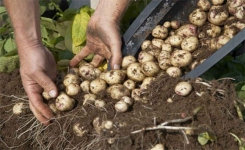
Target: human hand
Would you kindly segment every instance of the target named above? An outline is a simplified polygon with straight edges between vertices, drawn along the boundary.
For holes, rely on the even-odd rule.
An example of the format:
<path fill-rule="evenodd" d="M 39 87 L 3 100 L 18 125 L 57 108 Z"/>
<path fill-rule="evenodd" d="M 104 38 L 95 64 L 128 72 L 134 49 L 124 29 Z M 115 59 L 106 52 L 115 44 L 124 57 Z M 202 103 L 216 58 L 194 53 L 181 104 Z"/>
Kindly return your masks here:
<path fill-rule="evenodd" d="M 20 72 L 24 88 L 28 96 L 30 108 L 33 113 L 38 120 L 45 125 L 49 124 L 50 119 L 52 119 L 53 115 L 52 111 L 51 110 L 48 105 L 44 103 L 41 94 L 43 90 L 49 92 L 50 97 L 56 97 L 58 93 L 57 87 L 56 86 L 53 81 L 55 80 L 56 76 L 56 63 L 50 51 L 41 45 L 38 44 L 36 45 L 27 46 L 23 47 L 22 45 L 21 51 L 19 48 L 20 64 L 21 64 L 20 68 Z"/>
<path fill-rule="evenodd" d="M 110 63 L 111 68 L 114 69 L 119 69 L 121 64 L 122 58 L 121 49 L 121 45 L 122 45 L 120 33 L 119 22 L 117 22 L 106 17 L 101 18 L 101 15 L 97 15 L 98 13 L 92 16 L 89 22 L 87 29 L 87 37 L 86 46 L 76 55 L 74 57 L 70 62 L 70 66 L 74 67 L 87 56 L 92 53 L 96 54 L 93 59 L 91 63 L 92 64 L 96 67 L 106 58 Z"/>

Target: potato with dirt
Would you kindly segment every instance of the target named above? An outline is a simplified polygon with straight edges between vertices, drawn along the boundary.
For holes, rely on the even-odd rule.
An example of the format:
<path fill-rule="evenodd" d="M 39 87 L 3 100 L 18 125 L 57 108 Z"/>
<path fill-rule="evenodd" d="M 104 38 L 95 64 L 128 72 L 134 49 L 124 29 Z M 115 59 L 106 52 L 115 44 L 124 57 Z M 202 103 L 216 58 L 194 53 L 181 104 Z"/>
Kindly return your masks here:
<path fill-rule="evenodd" d="M 136 62 L 138 60 L 132 55 L 126 55 L 128 56 L 124 56 L 122 60 L 122 65 L 121 65 L 123 69 L 125 69 L 132 63 Z"/>
<path fill-rule="evenodd" d="M 148 61 L 141 64 L 141 70 L 145 76 L 150 77 L 154 77 L 159 73 L 160 69 L 159 64 L 154 61 Z"/>
<path fill-rule="evenodd" d="M 176 67 L 184 67 L 189 65 L 192 61 L 192 57 L 191 53 L 185 50 L 175 50 L 172 54 L 170 60 L 171 60 L 171 64 Z"/>
<path fill-rule="evenodd" d="M 95 78 L 97 79 L 92 80 L 90 83 L 89 87 L 91 92 L 96 95 L 103 95 L 104 91 L 106 91 L 107 85 L 106 81 L 100 78 Z"/>
<path fill-rule="evenodd" d="M 211 7 L 211 4 L 209 0 L 200 0 L 197 2 L 197 6 L 204 11 L 208 11 Z"/>
<path fill-rule="evenodd" d="M 137 59 L 139 63 L 142 63 L 148 61 L 154 61 L 155 59 L 155 57 L 151 54 L 146 51 L 141 51 L 139 54 Z"/>
<path fill-rule="evenodd" d="M 187 50 L 185 51 L 191 52 L 195 51 L 198 47 L 199 45 L 199 41 L 197 37 L 195 36 L 190 36 L 185 38 L 184 38 L 182 42 L 181 41 L 181 46 L 182 50 Z"/>
<path fill-rule="evenodd" d="M 196 36 L 197 34 L 197 26 L 196 26 L 192 24 L 185 24 L 183 25 L 175 31 L 175 34 L 182 36 L 184 38 L 190 36 Z"/>
<path fill-rule="evenodd" d="M 104 80 L 105 80 L 107 84 L 111 85 L 116 84 L 120 84 L 124 82 L 126 77 L 126 73 L 125 75 L 124 71 L 117 69 L 113 69 L 115 70 L 110 70 L 106 72 L 104 76 Z"/>
<path fill-rule="evenodd" d="M 159 25 L 157 25 L 157 26 L 153 28 L 152 32 L 152 36 L 156 38 L 163 39 L 165 39 L 168 35 L 168 29 L 166 27 Z"/>
<path fill-rule="evenodd" d="M 130 64 L 128 68 L 127 69 L 127 77 L 132 80 L 136 82 L 140 82 L 143 81 L 144 77 L 145 79 L 145 75 L 142 71 L 141 68 L 141 64 L 137 62 Z"/>
<path fill-rule="evenodd" d="M 200 26 L 204 25 L 206 23 L 207 17 L 206 12 L 202 11 L 204 10 L 199 9 L 195 9 L 194 11 L 189 14 L 189 20 L 193 25 Z"/>
<path fill-rule="evenodd" d="M 219 25 L 224 25 L 224 24 L 229 17 L 229 13 L 225 6 L 220 6 L 220 5 L 218 6 L 212 6 L 209 11 L 208 16 L 208 21 L 213 24 L 216 25 L 221 26 Z"/>
<path fill-rule="evenodd" d="M 124 96 L 130 96 L 130 92 L 128 88 L 125 86 L 121 84 L 115 84 L 110 86 L 106 89 L 106 91 L 107 95 L 111 97 L 112 99 L 116 99 L 118 100 L 122 98 Z"/>
<path fill-rule="evenodd" d="M 99 70 L 95 69 L 95 68 L 92 64 L 86 63 L 79 66 L 79 74 L 84 80 L 88 80 L 90 81 L 98 77 L 99 77 L 100 73 L 96 72 Z"/>
<path fill-rule="evenodd" d="M 75 105 L 75 100 L 67 95 L 66 93 L 62 92 L 61 92 L 57 98 L 56 97 L 55 105 L 57 109 L 57 110 L 62 111 L 69 111 L 73 109 Z"/>

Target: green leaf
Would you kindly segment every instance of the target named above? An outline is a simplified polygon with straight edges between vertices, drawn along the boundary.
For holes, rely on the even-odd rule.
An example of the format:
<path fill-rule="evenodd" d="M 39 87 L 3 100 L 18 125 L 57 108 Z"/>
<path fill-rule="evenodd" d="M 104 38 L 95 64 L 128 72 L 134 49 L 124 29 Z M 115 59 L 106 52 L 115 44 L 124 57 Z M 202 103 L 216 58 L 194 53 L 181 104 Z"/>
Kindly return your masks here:
<path fill-rule="evenodd" d="M 72 21 L 63 21 L 65 22 L 60 22 L 56 24 L 56 27 L 57 31 L 60 35 L 61 36 L 65 37 L 66 35 L 65 36 L 66 32 L 66 31 L 68 28 L 69 27 L 72 25 Z"/>
<path fill-rule="evenodd" d="M 14 40 L 11 36 L 10 38 L 8 38 L 4 45 L 4 48 L 6 52 L 8 52 L 12 51 L 17 48 Z"/>
<path fill-rule="evenodd" d="M 0 15 L 2 13 L 6 13 L 6 8 L 2 6 L 0 6 Z"/>
<path fill-rule="evenodd" d="M 41 24 L 40 26 L 41 32 L 41 34 L 42 38 L 47 39 L 48 39 L 48 33 L 45 27 Z"/>
<path fill-rule="evenodd" d="M 67 28 L 65 36 L 65 44 L 67 49 L 72 52 L 72 46 L 73 48 L 72 43 L 72 31 L 71 33 L 72 27 L 71 26 Z"/>
<path fill-rule="evenodd" d="M 74 46 L 77 46 L 83 43 L 86 39 L 86 31 L 87 25 L 90 19 L 90 18 L 89 14 L 85 12 L 81 12 L 80 14 L 76 14 L 76 15 L 73 22 L 72 27 L 72 42 Z"/>
<path fill-rule="evenodd" d="M 70 60 L 68 59 L 63 59 L 59 61 L 58 60 L 57 65 L 60 67 L 68 67 L 70 63 Z"/>
<path fill-rule="evenodd" d="M 5 53 L 4 46 L 5 40 L 0 40 L 0 57 L 4 55 Z"/>
<path fill-rule="evenodd" d="M 47 10 L 47 6 L 45 5 L 40 5 L 40 15 L 43 15 L 46 10 Z"/>
<path fill-rule="evenodd" d="M 59 17 L 59 21 L 69 21 L 73 19 L 73 18 L 77 13 L 77 9 L 73 8 L 70 8 L 66 9 L 63 13 L 63 15 L 60 19 Z"/>
<path fill-rule="evenodd" d="M 13 71 L 14 70 L 19 67 L 19 59 L 18 55 L 14 55 L 14 56 L 5 57 L 5 56 L 0 57 L 0 72 L 4 72 L 9 73 Z"/>
<path fill-rule="evenodd" d="M 245 85 L 243 85 L 241 89 L 243 91 L 245 91 Z"/>
<path fill-rule="evenodd" d="M 245 100 L 245 91 L 238 91 L 237 94 L 238 98 Z"/>
<path fill-rule="evenodd" d="M 66 50 L 66 47 L 64 39 L 63 41 L 61 41 L 55 45 L 55 48 L 62 50 Z"/>
<path fill-rule="evenodd" d="M 65 51 L 59 51 L 58 56 L 58 60 L 67 59 L 71 59 L 75 56 L 74 55 L 71 51 L 67 50 L 63 50 Z"/>
<path fill-rule="evenodd" d="M 211 133 L 209 132 L 205 132 L 198 135 L 198 141 L 201 145 L 205 145 L 209 142 L 208 141 L 214 142 L 215 140 L 215 136 Z"/>
<path fill-rule="evenodd" d="M 8 52 L 5 54 L 4 55 L 5 57 L 14 56 L 18 54 L 17 47 L 16 49 L 12 49 L 14 50 Z"/>
<path fill-rule="evenodd" d="M 47 29 L 54 31 L 57 31 L 56 26 L 56 21 L 50 18 L 42 17 L 41 18 L 41 25 L 42 25 Z"/>

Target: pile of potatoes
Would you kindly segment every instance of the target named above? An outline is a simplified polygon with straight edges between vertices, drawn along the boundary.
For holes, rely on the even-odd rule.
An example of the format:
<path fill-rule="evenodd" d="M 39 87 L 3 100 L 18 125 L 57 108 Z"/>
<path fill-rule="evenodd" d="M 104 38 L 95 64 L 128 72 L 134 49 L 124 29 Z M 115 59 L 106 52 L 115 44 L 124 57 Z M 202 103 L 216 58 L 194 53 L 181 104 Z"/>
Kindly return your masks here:
<path fill-rule="evenodd" d="M 165 74 L 175 78 L 180 77 L 186 72 L 183 71 L 190 71 L 206 59 L 198 60 L 203 51 L 209 51 L 214 52 L 220 48 L 230 40 L 234 36 L 245 27 L 245 19 L 244 15 L 245 11 L 245 0 L 230 0 L 226 1 L 222 0 L 200 0 L 197 3 L 197 7 L 189 15 L 189 22 L 184 24 L 177 20 L 169 21 L 164 22 L 162 25 L 157 25 L 152 31 L 152 39 L 144 41 L 141 46 L 141 50 L 136 58 L 130 55 L 123 57 L 121 69 L 115 70 L 103 71 L 88 63 L 81 63 L 78 68 L 73 68 L 73 73 L 70 73 L 65 76 L 63 82 L 65 89 L 56 99 L 55 105 L 50 106 L 55 111 L 68 111 L 74 108 L 76 101 L 72 97 L 83 91 L 85 93 L 84 98 L 83 105 L 91 104 L 102 110 L 106 103 L 105 97 L 108 96 L 113 99 L 117 100 L 114 108 L 119 112 L 126 112 L 135 101 L 146 103 L 149 101 L 141 94 L 154 79 L 158 76 Z M 49 98 L 48 94 L 44 92 L 43 97 L 48 100 Z M 185 96 L 189 94 L 178 94 Z M 181 93 L 177 90 L 176 94 Z M 177 89 L 182 90 L 182 87 Z"/>

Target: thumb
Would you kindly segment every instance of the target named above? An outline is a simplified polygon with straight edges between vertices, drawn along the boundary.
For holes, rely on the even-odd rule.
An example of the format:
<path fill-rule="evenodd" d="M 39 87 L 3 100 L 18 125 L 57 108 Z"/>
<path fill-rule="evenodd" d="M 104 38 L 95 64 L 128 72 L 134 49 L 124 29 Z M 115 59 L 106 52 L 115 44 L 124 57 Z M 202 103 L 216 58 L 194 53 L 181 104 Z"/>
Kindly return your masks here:
<path fill-rule="evenodd" d="M 57 97 L 58 93 L 58 90 L 55 84 L 44 72 L 40 72 L 39 74 L 38 72 L 38 76 L 36 81 L 44 90 L 45 91 L 49 93 L 50 97 L 54 98 Z"/>

